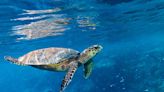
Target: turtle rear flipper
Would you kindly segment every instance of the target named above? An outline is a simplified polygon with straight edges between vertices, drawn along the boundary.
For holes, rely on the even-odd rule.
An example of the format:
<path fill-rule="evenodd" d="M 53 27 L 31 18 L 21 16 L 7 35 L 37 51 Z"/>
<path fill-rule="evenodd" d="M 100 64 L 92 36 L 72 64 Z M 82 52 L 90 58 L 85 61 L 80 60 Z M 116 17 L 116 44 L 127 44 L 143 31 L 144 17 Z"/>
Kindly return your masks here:
<path fill-rule="evenodd" d="M 4 59 L 8 61 L 10 61 L 14 63 L 18 62 L 18 59 L 14 58 L 10 56 L 5 56 Z"/>
<path fill-rule="evenodd" d="M 19 60 L 10 56 L 5 56 L 4 59 L 11 62 L 15 64 L 22 65 L 24 64 L 22 64 L 18 61 Z"/>

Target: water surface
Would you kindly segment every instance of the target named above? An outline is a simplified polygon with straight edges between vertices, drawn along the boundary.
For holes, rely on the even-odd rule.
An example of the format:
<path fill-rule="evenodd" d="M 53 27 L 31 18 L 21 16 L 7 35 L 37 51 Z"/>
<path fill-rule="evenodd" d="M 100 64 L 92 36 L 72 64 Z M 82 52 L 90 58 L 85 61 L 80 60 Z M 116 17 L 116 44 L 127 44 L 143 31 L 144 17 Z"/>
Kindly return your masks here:
<path fill-rule="evenodd" d="M 164 62 L 164 1 L 162 0 L 81 0 L 83 1 L 75 0 L 2 0 L 0 3 L 0 58 L 1 62 L 0 63 L 0 92 L 58 92 L 62 80 L 65 73 L 53 72 L 44 71 L 27 66 L 19 66 L 5 62 L 3 58 L 6 54 L 14 57 L 18 57 L 30 51 L 37 49 L 49 47 L 61 47 L 72 48 L 81 51 L 93 44 L 100 44 L 105 48 L 94 59 L 94 70 L 90 78 L 86 81 L 83 77 L 82 67 L 78 69 L 78 70 L 74 77 L 72 82 L 66 90 L 65 92 L 137 92 L 164 92 L 164 68 L 163 70 Z"/>

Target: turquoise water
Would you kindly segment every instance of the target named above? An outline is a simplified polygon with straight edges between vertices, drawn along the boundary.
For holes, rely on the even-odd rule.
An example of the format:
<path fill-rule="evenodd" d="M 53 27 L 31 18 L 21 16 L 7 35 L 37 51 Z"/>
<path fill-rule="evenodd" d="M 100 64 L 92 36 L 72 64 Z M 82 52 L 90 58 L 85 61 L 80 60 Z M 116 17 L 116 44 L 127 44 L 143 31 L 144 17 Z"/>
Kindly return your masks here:
<path fill-rule="evenodd" d="M 80 0 L 10 0 L 1 0 L 0 5 L 0 71 L 0 92 L 59 92 L 61 82 L 65 74 L 64 72 L 52 72 L 40 70 L 29 66 L 18 66 L 5 61 L 3 57 L 7 54 L 16 58 L 25 54 L 30 51 L 42 48 L 53 47 L 60 47 L 71 48 L 80 51 L 80 52 L 91 45 L 95 44 L 99 44 L 103 46 L 103 50 L 94 58 L 94 69 L 91 76 L 87 80 L 83 78 L 83 68 L 81 67 L 78 69 L 70 85 L 66 88 L 65 92 L 164 92 L 164 43 L 164 0 Z"/>

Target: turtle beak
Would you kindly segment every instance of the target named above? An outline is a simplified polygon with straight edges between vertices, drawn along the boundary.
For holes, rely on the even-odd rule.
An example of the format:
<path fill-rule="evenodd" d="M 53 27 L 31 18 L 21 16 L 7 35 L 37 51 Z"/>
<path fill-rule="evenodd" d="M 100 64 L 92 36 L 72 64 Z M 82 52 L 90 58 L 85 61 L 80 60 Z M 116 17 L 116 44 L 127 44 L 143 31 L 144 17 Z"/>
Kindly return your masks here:
<path fill-rule="evenodd" d="M 102 51 L 103 48 L 100 44 L 99 46 Z"/>
<path fill-rule="evenodd" d="M 103 48 L 100 44 L 99 46 L 99 50 L 100 52 Z"/>

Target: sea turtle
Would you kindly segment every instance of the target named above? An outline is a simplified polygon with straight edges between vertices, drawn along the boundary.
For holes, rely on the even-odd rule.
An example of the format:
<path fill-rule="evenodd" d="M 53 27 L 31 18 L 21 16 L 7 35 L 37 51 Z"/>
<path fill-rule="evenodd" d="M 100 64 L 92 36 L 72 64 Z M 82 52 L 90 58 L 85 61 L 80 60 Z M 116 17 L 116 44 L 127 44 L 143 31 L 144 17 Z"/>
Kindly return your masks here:
<path fill-rule="evenodd" d="M 17 59 L 10 56 L 6 56 L 4 57 L 5 59 L 6 60 L 19 65 L 26 65 L 41 69 L 43 69 L 51 71 L 67 71 L 67 72 L 62 82 L 60 92 L 63 92 L 64 90 L 68 85 L 70 83 L 73 76 L 75 72 L 79 66 L 84 65 L 84 77 L 87 79 L 90 75 L 92 71 L 93 61 L 92 62 L 92 57 L 94 57 L 97 53 L 101 51 L 102 47 L 103 46 L 97 45 L 93 45 L 86 49 L 82 52 L 81 53 L 78 51 L 72 49 L 66 48 L 53 48 L 55 47 L 45 48 L 41 49 L 32 51 L 22 56 Z"/>

